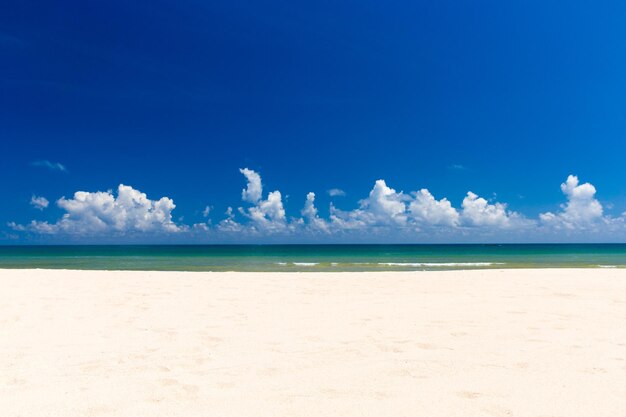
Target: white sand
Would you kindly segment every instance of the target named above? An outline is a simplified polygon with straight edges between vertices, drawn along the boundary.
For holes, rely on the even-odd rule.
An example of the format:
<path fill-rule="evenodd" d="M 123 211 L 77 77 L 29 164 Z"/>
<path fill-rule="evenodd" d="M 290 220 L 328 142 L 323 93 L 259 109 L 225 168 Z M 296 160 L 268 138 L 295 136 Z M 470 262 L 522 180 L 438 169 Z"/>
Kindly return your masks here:
<path fill-rule="evenodd" d="M 412 417 L 539 416 L 626 416 L 626 270 L 572 269 L 393 273 L 284 273 L 278 274 L 50 271 L 0 270 L 0 416 L 14 416 L 212 416 L 216 417 L 333 416 Z"/>

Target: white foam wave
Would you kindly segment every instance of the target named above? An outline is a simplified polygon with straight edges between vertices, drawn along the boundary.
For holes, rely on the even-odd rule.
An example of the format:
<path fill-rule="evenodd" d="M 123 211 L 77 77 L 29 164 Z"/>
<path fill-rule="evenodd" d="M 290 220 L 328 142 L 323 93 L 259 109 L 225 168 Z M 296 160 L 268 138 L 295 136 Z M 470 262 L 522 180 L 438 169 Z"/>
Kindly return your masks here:
<path fill-rule="evenodd" d="M 391 266 L 399 266 L 432 267 L 447 267 L 470 266 L 483 266 L 502 265 L 505 263 L 493 262 L 444 262 L 440 263 L 430 262 L 384 262 L 382 263 L 378 263 L 378 265 Z"/>
<path fill-rule="evenodd" d="M 439 263 L 435 262 L 377 262 L 379 263 L 371 262 L 345 262 L 347 263 L 339 262 L 331 262 L 330 266 L 337 267 L 335 266 L 366 265 L 391 266 L 404 267 L 483 267 L 497 265 L 503 265 L 506 263 L 494 262 L 443 262 Z M 319 265 L 319 262 L 275 262 L 275 265 L 284 266 L 293 265 L 291 266 L 310 267 Z M 598 266 L 601 267 L 612 267 L 610 266 Z"/>

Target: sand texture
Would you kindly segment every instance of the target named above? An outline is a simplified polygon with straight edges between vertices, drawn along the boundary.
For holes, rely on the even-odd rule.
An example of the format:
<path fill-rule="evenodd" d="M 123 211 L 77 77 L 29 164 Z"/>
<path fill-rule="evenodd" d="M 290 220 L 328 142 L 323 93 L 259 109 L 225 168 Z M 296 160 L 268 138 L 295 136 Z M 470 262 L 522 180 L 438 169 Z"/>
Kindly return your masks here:
<path fill-rule="evenodd" d="M 428 272 L 330 273 L 211 273 L 0 270 L 0 416 L 78 416 L 151 416 L 278 417 L 282 416 L 427 417 L 525 416 L 530 417 L 609 417 L 626 415 L 626 270 L 614 269 L 499 270 Z"/>

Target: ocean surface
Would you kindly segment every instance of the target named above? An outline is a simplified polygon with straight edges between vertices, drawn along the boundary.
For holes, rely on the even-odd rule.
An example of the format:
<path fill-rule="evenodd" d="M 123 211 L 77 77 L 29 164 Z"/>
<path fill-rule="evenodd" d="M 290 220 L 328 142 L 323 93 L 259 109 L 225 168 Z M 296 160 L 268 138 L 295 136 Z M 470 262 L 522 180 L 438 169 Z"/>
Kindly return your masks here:
<path fill-rule="evenodd" d="M 196 271 L 388 271 L 475 269 L 482 268 L 545 268 L 568 267 L 601 268 L 626 268 L 626 244 L 473 244 L 469 245 L 197 245 L 67 246 L 0 246 L 0 268 L 43 268 L 66 269 Z"/>

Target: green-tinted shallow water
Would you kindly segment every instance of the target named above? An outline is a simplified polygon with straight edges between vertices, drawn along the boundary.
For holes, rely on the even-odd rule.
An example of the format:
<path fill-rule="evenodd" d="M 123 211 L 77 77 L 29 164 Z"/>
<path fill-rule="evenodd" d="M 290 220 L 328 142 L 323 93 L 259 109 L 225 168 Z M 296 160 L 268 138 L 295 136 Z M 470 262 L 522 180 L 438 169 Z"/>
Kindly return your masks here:
<path fill-rule="evenodd" d="M 434 270 L 496 268 L 608 267 L 626 268 L 626 244 L 541 244 L 511 245 L 224 245 L 98 246 L 0 246 L 0 268 L 34 268 L 110 270 L 243 271 L 329 271 Z"/>

